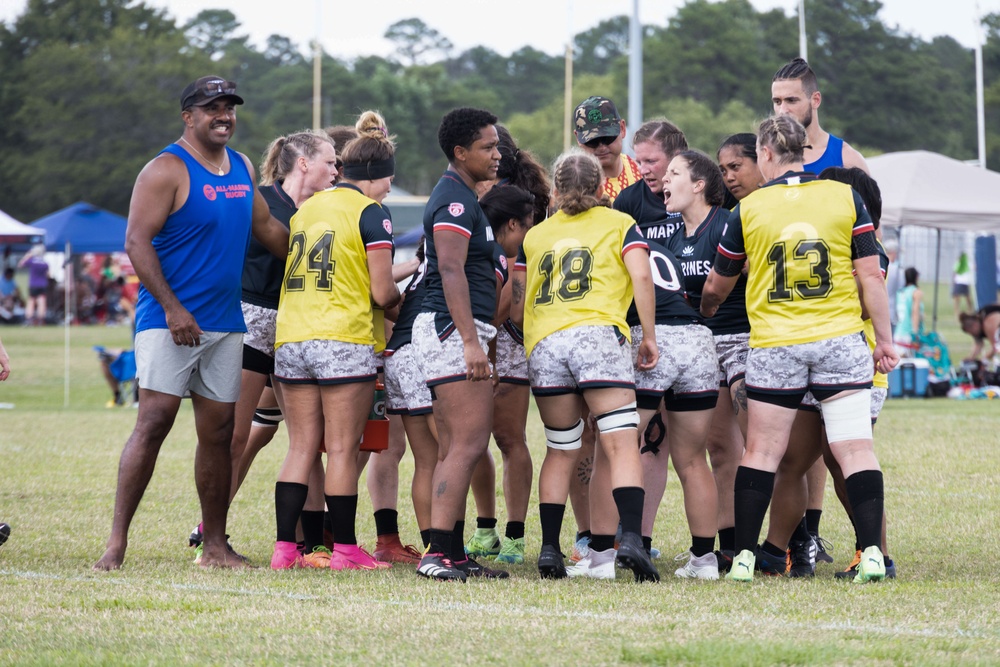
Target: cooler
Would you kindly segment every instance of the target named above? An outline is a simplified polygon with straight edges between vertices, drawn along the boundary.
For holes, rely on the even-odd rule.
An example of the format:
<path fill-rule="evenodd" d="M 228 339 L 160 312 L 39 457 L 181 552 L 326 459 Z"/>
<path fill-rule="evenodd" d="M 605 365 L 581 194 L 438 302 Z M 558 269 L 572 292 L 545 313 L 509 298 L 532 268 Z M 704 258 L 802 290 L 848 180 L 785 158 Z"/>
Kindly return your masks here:
<path fill-rule="evenodd" d="M 929 377 L 930 365 L 927 360 L 918 358 L 902 360 L 898 366 L 888 375 L 889 391 L 889 396 L 894 398 L 899 397 L 926 397 Z"/>

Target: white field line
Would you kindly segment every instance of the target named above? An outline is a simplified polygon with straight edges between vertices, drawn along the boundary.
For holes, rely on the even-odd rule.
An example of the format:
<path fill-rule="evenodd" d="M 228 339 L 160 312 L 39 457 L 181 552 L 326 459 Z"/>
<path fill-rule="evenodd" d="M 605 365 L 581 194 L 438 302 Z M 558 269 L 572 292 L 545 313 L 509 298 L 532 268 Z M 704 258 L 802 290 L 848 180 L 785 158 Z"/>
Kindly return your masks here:
<path fill-rule="evenodd" d="M 554 610 L 547 608 L 444 601 L 412 601 L 365 599 L 366 606 L 380 606 L 388 609 L 402 607 L 422 610 L 471 612 L 492 615 L 499 614 L 522 618 L 533 617 L 543 620 L 554 617 L 634 623 L 637 619 L 635 613 L 615 613 L 580 610 Z M 996 630 L 985 632 L 981 630 L 921 628 L 879 626 L 868 624 L 855 624 L 849 621 L 800 623 L 777 619 L 767 621 L 767 627 L 778 627 L 784 630 L 854 632 L 895 637 L 956 638 L 973 638 L 996 639 L 1000 634 Z M 144 579 L 151 584 L 181 591 L 192 591 L 215 595 L 235 595 L 304 601 L 314 599 L 336 604 L 344 599 L 333 595 L 317 595 L 177 583 L 163 580 Z M 0 570 L 0 575 L 24 579 L 67 581 L 97 584 L 128 585 L 134 582 L 120 577 L 103 577 L 99 575 L 63 575 L 50 573 L 14 570 Z M 746 615 L 733 618 L 744 624 L 756 624 L 764 620 L 759 616 Z M 653 612 L 642 616 L 649 622 L 669 621 L 669 617 Z M 686 615 L 686 622 L 718 623 L 717 616 L 696 619 Z"/>

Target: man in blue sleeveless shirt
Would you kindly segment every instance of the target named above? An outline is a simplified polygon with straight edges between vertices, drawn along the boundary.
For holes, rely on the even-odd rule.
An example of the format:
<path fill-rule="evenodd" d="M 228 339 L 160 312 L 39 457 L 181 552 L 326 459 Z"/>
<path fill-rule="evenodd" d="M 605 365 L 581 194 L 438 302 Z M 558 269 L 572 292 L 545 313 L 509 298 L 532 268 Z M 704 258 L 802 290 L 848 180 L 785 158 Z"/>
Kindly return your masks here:
<path fill-rule="evenodd" d="M 142 285 L 137 303 L 135 348 L 140 399 L 136 425 L 124 448 L 120 464 L 112 530 L 104 555 L 93 567 L 98 570 L 117 570 L 124 560 L 129 526 L 150 479 L 161 444 L 171 428 L 182 398 L 191 395 L 198 441 L 195 459 L 195 474 L 204 525 L 202 566 L 241 567 L 246 563 L 227 547 L 225 531 L 231 475 L 230 447 L 235 403 L 239 393 L 244 325 L 240 304 L 242 267 L 251 234 L 278 257 L 287 257 L 288 231 L 272 214 L 256 187 L 253 166 L 245 156 L 226 147 L 236 125 L 235 105 L 244 103 L 235 93 L 236 84 L 215 76 L 205 76 L 189 84 L 181 94 L 182 136 L 146 165 L 136 180 L 130 205 L 125 247 Z"/>
<path fill-rule="evenodd" d="M 866 161 L 859 152 L 842 139 L 823 130 L 819 123 L 818 111 L 822 98 L 814 71 L 803 58 L 795 58 L 777 71 L 773 77 L 771 86 L 773 107 L 776 114 L 790 114 L 806 128 L 808 144 L 804 152 L 804 170 L 818 175 L 826 167 L 857 167 L 870 174 Z"/>

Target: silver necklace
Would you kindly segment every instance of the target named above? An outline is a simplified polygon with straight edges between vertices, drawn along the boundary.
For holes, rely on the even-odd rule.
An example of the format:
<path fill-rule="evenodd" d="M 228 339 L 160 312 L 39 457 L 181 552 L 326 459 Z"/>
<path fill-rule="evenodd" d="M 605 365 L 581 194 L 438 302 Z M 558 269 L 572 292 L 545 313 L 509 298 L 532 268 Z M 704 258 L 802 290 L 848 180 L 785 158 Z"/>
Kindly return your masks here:
<path fill-rule="evenodd" d="M 215 167 L 219 176 L 225 175 L 222 167 L 226 164 L 227 155 L 225 155 L 223 160 L 218 166 L 213 163 L 204 155 L 185 139 L 181 136 L 180 140 L 184 143 L 211 166 Z"/>

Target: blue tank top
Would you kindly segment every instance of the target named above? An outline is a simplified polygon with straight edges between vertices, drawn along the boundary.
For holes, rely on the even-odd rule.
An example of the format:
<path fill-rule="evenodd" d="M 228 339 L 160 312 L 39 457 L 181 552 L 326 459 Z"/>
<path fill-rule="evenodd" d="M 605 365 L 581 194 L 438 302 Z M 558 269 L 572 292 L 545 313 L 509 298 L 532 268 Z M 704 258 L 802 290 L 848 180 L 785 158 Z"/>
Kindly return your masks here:
<path fill-rule="evenodd" d="M 174 155 L 184 161 L 188 171 L 190 184 L 188 197 L 180 209 L 170 215 L 152 243 L 161 265 L 166 281 L 180 302 L 193 316 L 202 330 L 217 332 L 246 332 L 240 303 L 242 271 L 251 232 L 252 208 L 255 189 L 246 165 L 239 154 L 227 147 L 230 169 L 227 175 L 218 176 L 210 172 L 178 144 L 171 144 L 161 151 Z M 142 286 L 139 291 L 136 313 L 136 331 L 167 328 L 164 311 L 158 301 Z"/>
<path fill-rule="evenodd" d="M 809 172 L 818 175 L 825 169 L 829 167 L 844 167 L 842 154 L 844 141 L 832 134 L 829 134 L 828 144 L 822 156 L 816 161 L 803 165 L 803 171 Z"/>

